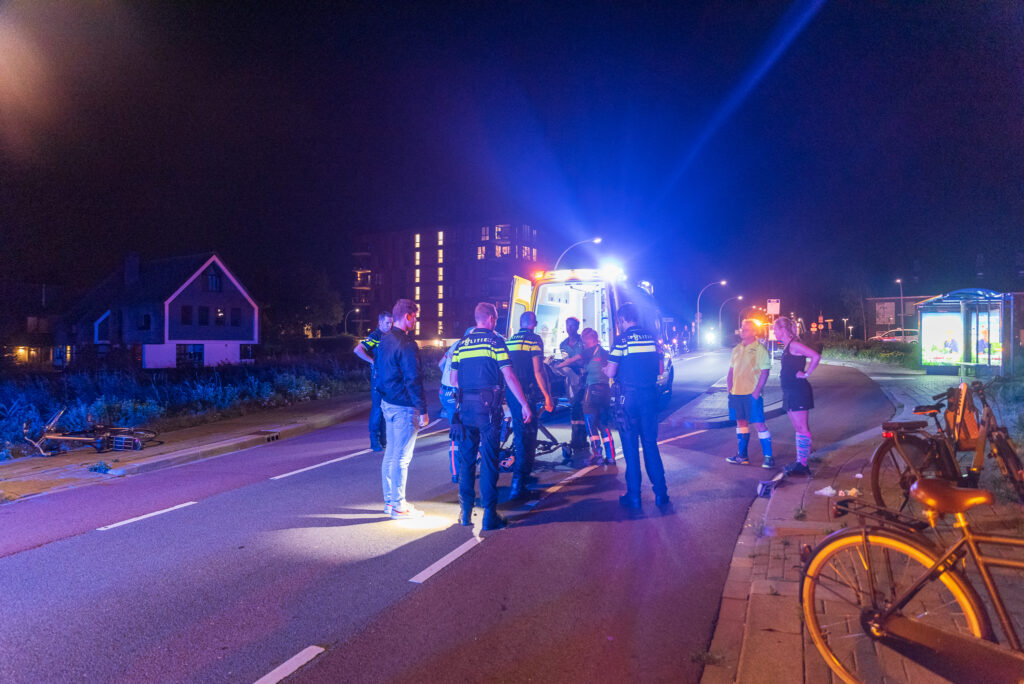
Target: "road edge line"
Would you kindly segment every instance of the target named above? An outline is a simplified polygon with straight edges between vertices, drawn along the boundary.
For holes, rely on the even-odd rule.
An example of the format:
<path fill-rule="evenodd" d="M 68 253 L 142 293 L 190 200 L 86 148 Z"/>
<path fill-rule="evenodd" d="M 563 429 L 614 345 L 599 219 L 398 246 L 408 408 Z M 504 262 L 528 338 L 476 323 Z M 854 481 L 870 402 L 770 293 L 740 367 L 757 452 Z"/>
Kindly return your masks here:
<path fill-rule="evenodd" d="M 256 681 L 254 684 L 276 684 L 290 675 L 325 651 L 323 647 L 313 645 L 307 647 Z"/>
<path fill-rule="evenodd" d="M 417 584 L 422 584 L 428 579 L 455 560 L 469 551 L 484 540 L 475 535 L 413 577 L 408 581 Z"/>
<path fill-rule="evenodd" d="M 331 464 L 346 460 L 353 457 L 371 452 L 371 449 L 367 448 L 362 450 L 355 452 L 323 462 L 292 471 L 282 474 L 270 477 L 269 480 L 278 480 Z"/>
<path fill-rule="evenodd" d="M 97 531 L 104 531 L 156 516 L 196 504 L 198 501 L 191 501 L 171 507 L 132 518 L 108 525 L 96 528 Z"/>

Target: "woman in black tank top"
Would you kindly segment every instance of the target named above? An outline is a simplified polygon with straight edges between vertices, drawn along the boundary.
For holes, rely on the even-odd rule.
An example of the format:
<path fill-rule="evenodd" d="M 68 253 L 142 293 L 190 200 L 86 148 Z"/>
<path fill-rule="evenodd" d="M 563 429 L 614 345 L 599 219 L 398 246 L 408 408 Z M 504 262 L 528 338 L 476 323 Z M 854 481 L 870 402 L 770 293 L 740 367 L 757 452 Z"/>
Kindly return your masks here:
<path fill-rule="evenodd" d="M 798 340 L 796 324 L 790 318 L 780 317 L 774 323 L 775 337 L 785 345 L 781 362 L 780 383 L 783 395 L 783 408 L 787 411 L 796 434 L 797 461 L 784 468 L 787 475 L 809 475 L 808 460 L 811 447 L 812 437 L 808 424 L 808 411 L 814 406 L 812 388 L 807 379 L 813 372 L 820 361 L 820 354 Z"/>

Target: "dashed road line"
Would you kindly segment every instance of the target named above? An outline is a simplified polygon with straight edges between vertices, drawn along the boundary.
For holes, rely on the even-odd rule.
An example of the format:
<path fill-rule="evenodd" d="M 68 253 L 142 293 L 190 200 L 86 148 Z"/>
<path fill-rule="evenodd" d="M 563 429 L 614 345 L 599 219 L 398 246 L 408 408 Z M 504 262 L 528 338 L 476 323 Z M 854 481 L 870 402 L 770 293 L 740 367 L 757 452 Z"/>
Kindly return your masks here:
<path fill-rule="evenodd" d="M 673 441 L 681 439 L 706 432 L 707 432 L 707 429 L 702 429 L 692 432 L 686 433 L 662 440 L 658 441 L 657 444 L 660 445 Z"/>
<path fill-rule="evenodd" d="M 284 679 L 326 650 L 322 647 L 318 646 L 308 646 L 297 654 L 274 669 L 255 682 L 255 684 L 276 684 Z"/>
<path fill-rule="evenodd" d="M 359 455 L 370 453 L 371 449 L 368 448 L 317 464 L 279 475 L 268 478 L 272 480 L 277 480 L 318 468 L 324 466 L 346 460 Z"/>
<path fill-rule="evenodd" d="M 480 537 L 474 536 L 446 555 L 410 579 L 409 582 L 421 584 L 449 564 L 479 544 L 482 540 Z"/>
<path fill-rule="evenodd" d="M 156 516 L 189 506 L 198 503 L 195 501 L 184 503 L 165 509 L 153 512 L 109 525 L 96 528 L 99 531 L 104 531 Z"/>

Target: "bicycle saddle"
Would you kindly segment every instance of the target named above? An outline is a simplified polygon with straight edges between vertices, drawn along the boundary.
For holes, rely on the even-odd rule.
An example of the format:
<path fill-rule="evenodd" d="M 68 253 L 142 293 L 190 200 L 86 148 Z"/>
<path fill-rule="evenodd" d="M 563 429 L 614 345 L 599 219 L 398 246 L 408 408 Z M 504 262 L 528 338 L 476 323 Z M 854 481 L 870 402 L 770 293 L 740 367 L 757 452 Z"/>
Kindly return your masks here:
<path fill-rule="evenodd" d="M 993 500 L 992 494 L 986 490 L 967 488 L 959 488 L 949 481 L 932 478 L 924 478 L 916 481 L 910 489 L 911 496 L 928 508 L 941 513 L 962 513 L 977 505 L 986 504 L 991 504 Z"/>
<path fill-rule="evenodd" d="M 887 431 L 916 430 L 926 428 L 928 425 L 927 421 L 894 421 L 892 422 L 887 422 L 882 424 L 882 430 Z"/>
<path fill-rule="evenodd" d="M 943 404 L 935 404 L 931 405 L 926 405 L 916 406 L 913 410 L 913 414 L 924 415 L 934 415 L 940 412 L 943 408 Z"/>

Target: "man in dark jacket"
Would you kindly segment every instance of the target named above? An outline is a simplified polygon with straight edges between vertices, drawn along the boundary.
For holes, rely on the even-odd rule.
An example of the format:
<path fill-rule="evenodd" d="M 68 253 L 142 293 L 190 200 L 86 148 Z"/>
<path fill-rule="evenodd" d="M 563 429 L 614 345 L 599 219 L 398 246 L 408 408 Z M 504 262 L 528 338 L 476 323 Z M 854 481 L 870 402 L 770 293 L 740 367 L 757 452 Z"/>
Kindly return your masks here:
<path fill-rule="evenodd" d="M 427 416 L 417 343 L 412 339 L 411 331 L 415 329 L 418 307 L 412 300 L 400 299 L 393 308 L 393 327 L 382 338 L 376 357 L 378 384 L 386 429 L 386 446 L 382 464 L 382 484 L 385 502 L 385 512 L 393 519 L 422 517 L 423 513 L 407 502 L 405 496 L 408 467 L 413 454 L 417 429 L 427 426 Z"/>

